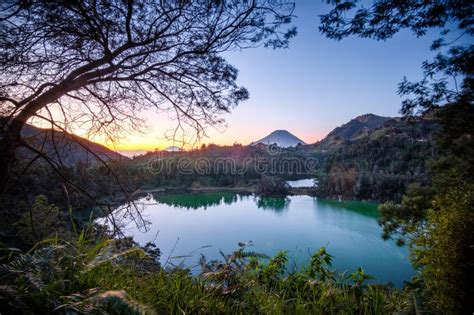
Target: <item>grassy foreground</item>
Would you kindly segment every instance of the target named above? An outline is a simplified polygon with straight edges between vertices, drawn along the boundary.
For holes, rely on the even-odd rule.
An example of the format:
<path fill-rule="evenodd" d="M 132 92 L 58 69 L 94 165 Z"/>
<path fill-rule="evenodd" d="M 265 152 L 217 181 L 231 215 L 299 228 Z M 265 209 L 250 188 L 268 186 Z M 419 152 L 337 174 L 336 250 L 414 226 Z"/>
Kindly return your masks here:
<path fill-rule="evenodd" d="M 26 254 L 10 249 L 3 249 L 0 270 L 0 313 L 27 313 L 42 314 L 46 313 L 171 314 L 216 313 L 259 314 L 379 314 L 410 313 L 412 309 L 411 300 L 406 293 L 388 286 L 365 284 L 369 277 L 360 269 L 352 273 L 337 274 L 330 269 L 332 258 L 323 247 L 313 255 L 307 265 L 297 272 L 287 272 L 288 257 L 284 251 L 271 258 L 248 250 L 248 244 L 239 244 L 237 251 L 223 257 L 222 261 L 207 261 L 203 256 L 200 261 L 201 269 L 200 275 L 192 276 L 186 268 L 170 266 L 163 267 L 158 263 L 159 251 L 154 246 L 137 247 L 129 239 L 119 240 L 89 238 L 83 233 L 69 241 L 50 239 L 36 245 L 33 250 Z"/>

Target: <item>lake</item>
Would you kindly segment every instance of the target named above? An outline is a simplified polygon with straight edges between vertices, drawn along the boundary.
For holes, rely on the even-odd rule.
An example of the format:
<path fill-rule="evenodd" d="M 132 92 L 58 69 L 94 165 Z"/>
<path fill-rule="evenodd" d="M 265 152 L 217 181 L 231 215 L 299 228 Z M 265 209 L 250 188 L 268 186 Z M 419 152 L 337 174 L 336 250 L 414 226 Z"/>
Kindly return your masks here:
<path fill-rule="evenodd" d="M 227 254 L 237 248 L 239 242 L 253 241 L 254 246 L 251 250 L 273 255 L 279 250 L 287 250 L 290 257 L 290 265 L 299 266 L 308 261 L 311 254 L 321 246 L 326 246 L 329 253 L 334 256 L 333 267 L 342 272 L 346 270 L 353 271 L 359 266 L 382 283 L 391 282 L 397 286 L 402 286 L 404 280 L 410 279 L 414 272 L 409 261 L 408 248 L 396 246 L 393 241 L 383 241 L 380 236 L 382 231 L 377 222 L 378 213 L 375 204 L 360 202 L 352 202 L 324 200 L 308 196 L 292 196 L 285 198 L 262 198 L 247 194 L 238 194 L 230 192 L 210 192 L 206 193 L 156 194 L 137 200 L 143 204 L 143 216 L 148 223 L 146 232 L 131 222 L 123 222 L 126 235 L 133 236 L 136 241 L 143 245 L 147 242 L 154 240 L 162 252 L 162 263 L 170 257 L 192 254 L 191 258 L 173 259 L 174 264 L 182 262 L 187 266 L 194 266 L 201 252 L 209 259 L 220 259 L 219 249 Z M 200 248 L 207 245 L 211 247 Z"/>
<path fill-rule="evenodd" d="M 305 187 L 303 188 L 310 187 L 315 187 L 314 179 L 299 179 L 301 180 L 297 180 L 287 181 L 290 187 L 296 188 Z"/>

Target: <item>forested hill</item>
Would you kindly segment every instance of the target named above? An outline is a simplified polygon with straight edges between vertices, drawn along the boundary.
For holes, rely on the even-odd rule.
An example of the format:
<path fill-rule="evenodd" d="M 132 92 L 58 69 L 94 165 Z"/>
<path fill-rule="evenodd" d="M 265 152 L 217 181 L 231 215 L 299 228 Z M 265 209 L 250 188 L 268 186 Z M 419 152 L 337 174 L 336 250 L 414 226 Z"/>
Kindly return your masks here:
<path fill-rule="evenodd" d="M 435 155 L 434 135 L 439 128 L 433 121 L 426 117 L 396 118 L 385 120 L 380 128 L 364 128 L 357 130 L 352 129 L 352 135 L 350 139 L 335 139 L 331 136 L 313 146 L 314 152 L 326 152 L 327 157 L 318 175 L 319 182 L 319 193 L 326 196 L 383 201 L 390 200 L 399 200 L 410 183 L 428 184 L 430 180 L 427 164 Z M 334 131 L 341 131 L 342 127 Z M 333 132 L 329 135 L 337 134 Z"/>
<path fill-rule="evenodd" d="M 24 158 L 29 160 L 37 155 L 34 150 L 37 150 L 52 160 L 56 164 L 68 167 L 73 166 L 80 162 L 89 166 L 94 166 L 100 163 L 100 160 L 106 161 L 113 160 L 122 160 L 127 158 L 116 152 L 111 150 L 104 146 L 81 137 L 68 133 L 60 131 L 48 129 L 43 129 L 30 125 L 25 125 L 21 133 L 24 140 L 35 149 L 22 148 L 19 153 L 20 158 Z"/>
<path fill-rule="evenodd" d="M 382 127 L 385 123 L 393 118 L 379 116 L 372 114 L 366 114 L 357 117 L 331 131 L 324 139 L 315 144 L 315 146 L 321 149 L 331 149 L 343 142 L 353 140 L 365 133 L 371 130 Z"/>

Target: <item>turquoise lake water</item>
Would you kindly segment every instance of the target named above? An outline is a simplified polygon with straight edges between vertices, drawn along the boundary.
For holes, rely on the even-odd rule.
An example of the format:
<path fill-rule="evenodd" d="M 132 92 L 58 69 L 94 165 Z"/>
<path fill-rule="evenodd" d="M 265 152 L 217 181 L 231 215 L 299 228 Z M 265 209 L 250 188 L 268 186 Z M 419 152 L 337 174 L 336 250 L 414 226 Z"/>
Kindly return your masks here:
<path fill-rule="evenodd" d="M 381 236 L 381 229 L 377 223 L 378 214 L 376 205 L 371 203 L 324 200 L 308 196 L 292 196 L 285 198 L 262 198 L 250 195 L 227 192 L 211 192 L 213 193 L 158 194 L 138 200 L 142 205 L 142 212 L 147 224 L 138 228 L 136 224 L 131 222 L 124 222 L 126 234 L 131 236 L 142 245 L 153 239 L 162 252 L 162 264 L 169 258 L 175 264 L 183 263 L 187 266 L 195 266 L 201 252 L 209 259 L 220 259 L 219 249 L 228 254 L 237 247 L 239 242 L 253 241 L 254 246 L 251 250 L 273 255 L 280 250 L 288 251 L 290 258 L 290 268 L 299 267 L 307 261 L 312 253 L 321 246 L 326 246 L 329 253 L 334 256 L 333 267 L 339 271 L 351 271 L 360 266 L 380 283 L 392 282 L 395 286 L 401 286 L 404 280 L 409 280 L 414 273 L 410 263 L 407 248 L 396 246 L 393 241 L 382 241 Z M 172 259 L 171 257 L 187 255 L 192 256 Z M 197 272 L 198 267 L 192 269 Z"/>

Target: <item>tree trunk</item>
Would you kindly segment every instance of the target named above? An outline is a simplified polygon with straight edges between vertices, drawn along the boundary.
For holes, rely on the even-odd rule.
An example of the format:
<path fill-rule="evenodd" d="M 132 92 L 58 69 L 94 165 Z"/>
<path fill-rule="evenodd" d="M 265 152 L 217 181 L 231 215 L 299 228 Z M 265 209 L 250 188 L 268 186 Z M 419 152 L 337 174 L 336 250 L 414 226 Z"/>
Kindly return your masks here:
<path fill-rule="evenodd" d="M 16 149 L 20 146 L 21 140 L 21 130 L 24 125 L 24 123 L 18 121 L 14 121 L 10 126 L 6 127 L 0 139 L 0 200 L 5 193 L 8 187 L 9 174 L 12 166 L 15 161 L 15 153 Z"/>

